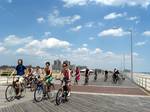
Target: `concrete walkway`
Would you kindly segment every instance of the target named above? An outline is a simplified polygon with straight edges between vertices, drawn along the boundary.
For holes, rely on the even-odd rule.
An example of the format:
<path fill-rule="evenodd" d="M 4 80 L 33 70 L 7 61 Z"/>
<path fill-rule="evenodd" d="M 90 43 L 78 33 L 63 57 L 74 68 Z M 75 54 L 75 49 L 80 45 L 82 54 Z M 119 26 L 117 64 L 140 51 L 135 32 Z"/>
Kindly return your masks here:
<path fill-rule="evenodd" d="M 55 106 L 55 95 L 53 99 L 49 100 L 45 100 L 39 103 L 35 103 L 33 100 L 33 93 L 28 90 L 26 95 L 27 96 L 19 100 L 15 100 L 12 102 L 6 102 L 4 95 L 5 90 L 7 86 L 0 86 L 0 112 L 38 112 L 36 111 L 43 112 L 150 112 L 150 96 L 140 88 L 129 80 L 127 79 L 121 83 L 117 84 L 112 84 L 111 79 L 111 75 L 106 83 L 103 80 L 103 75 L 99 74 L 97 82 L 93 81 L 93 76 L 90 76 L 89 86 L 83 86 L 84 81 L 84 77 L 81 77 L 81 81 L 80 81 L 79 85 L 76 85 L 72 86 L 72 94 L 70 98 L 69 102 L 66 103 L 59 106 Z M 60 82 L 56 80 L 56 92 L 59 87 L 58 83 Z"/>

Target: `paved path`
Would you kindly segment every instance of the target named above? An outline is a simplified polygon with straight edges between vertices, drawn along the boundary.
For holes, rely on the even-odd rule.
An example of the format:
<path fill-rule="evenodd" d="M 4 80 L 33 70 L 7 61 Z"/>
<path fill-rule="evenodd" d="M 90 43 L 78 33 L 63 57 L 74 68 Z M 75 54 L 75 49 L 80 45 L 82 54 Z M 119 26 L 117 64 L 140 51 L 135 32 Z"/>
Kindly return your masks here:
<path fill-rule="evenodd" d="M 56 106 L 53 100 L 46 100 L 39 103 L 35 103 L 32 101 L 28 101 L 17 104 L 12 105 L 1 109 L 0 112 L 149 112 L 150 110 L 150 97 L 135 97 L 117 96 L 112 96 L 90 95 L 86 95 L 72 94 L 71 98 L 69 101 L 69 102 L 59 105 L 61 106 Z"/>
<path fill-rule="evenodd" d="M 150 97 L 141 89 L 136 85 L 129 80 L 127 79 L 123 82 L 119 84 L 113 85 L 115 84 L 112 84 L 110 77 L 107 82 L 103 82 L 103 75 L 99 75 L 97 82 L 93 81 L 93 76 L 90 76 L 89 86 L 83 86 L 84 81 L 84 77 L 81 77 L 81 81 L 80 81 L 79 85 L 72 86 L 72 90 L 73 94 L 72 94 L 69 102 L 61 105 L 59 107 L 55 106 L 55 102 L 53 102 L 55 98 L 50 101 L 45 100 L 39 103 L 34 103 L 33 98 L 33 93 L 29 91 L 27 93 L 26 97 L 23 98 L 19 100 L 16 100 L 12 102 L 6 102 L 5 98 L 4 97 L 4 92 L 6 88 L 6 86 L 0 86 L 0 112 L 38 112 L 36 111 L 43 112 L 88 112 L 138 112 L 150 112 Z M 56 81 L 56 91 L 59 87 L 58 85 L 59 81 Z"/>

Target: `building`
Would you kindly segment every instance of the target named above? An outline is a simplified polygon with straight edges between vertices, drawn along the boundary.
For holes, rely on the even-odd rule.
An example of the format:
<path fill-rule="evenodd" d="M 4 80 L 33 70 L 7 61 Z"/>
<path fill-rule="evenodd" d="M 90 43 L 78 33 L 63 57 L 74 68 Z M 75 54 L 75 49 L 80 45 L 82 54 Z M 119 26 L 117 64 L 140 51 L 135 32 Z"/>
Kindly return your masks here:
<path fill-rule="evenodd" d="M 59 72 L 61 69 L 61 62 L 58 58 L 58 60 L 54 60 L 54 64 L 52 65 L 52 69 L 57 72 Z"/>

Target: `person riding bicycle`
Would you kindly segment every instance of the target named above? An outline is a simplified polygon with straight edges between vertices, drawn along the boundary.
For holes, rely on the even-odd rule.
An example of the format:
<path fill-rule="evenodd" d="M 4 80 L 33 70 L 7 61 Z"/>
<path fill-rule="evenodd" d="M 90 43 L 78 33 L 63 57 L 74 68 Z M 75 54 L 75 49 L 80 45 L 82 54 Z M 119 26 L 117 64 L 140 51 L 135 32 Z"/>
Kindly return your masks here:
<path fill-rule="evenodd" d="M 90 71 L 87 67 L 85 70 L 85 80 L 84 85 L 88 85 L 89 81 L 89 77 Z"/>
<path fill-rule="evenodd" d="M 104 82 L 106 82 L 108 79 L 108 71 L 106 70 L 103 72 L 105 72 L 104 76 L 105 74 L 104 78 Z"/>
<path fill-rule="evenodd" d="M 70 96 L 71 92 L 71 76 L 69 68 L 67 63 L 65 62 L 64 61 L 62 66 L 63 68 L 60 75 L 61 76 L 63 77 L 62 84 L 60 85 L 63 85 L 63 81 L 67 87 L 68 92 L 68 96 Z"/>
<path fill-rule="evenodd" d="M 80 79 L 80 71 L 79 67 L 76 67 L 75 74 L 75 82 L 78 86 L 78 82 Z"/>
<path fill-rule="evenodd" d="M 18 96 L 19 98 L 21 91 L 21 86 L 20 88 L 21 84 L 22 83 L 23 83 L 24 78 L 23 77 L 25 73 L 26 68 L 23 64 L 23 60 L 21 59 L 18 60 L 18 65 L 16 67 L 17 75 L 16 73 L 17 80 L 13 81 L 15 82 L 18 89 L 18 92 L 16 92 L 16 96 Z"/>
<path fill-rule="evenodd" d="M 42 73 L 43 74 L 41 69 L 40 66 L 36 66 L 35 71 L 34 69 L 33 75 L 36 79 L 40 79 L 42 77 Z"/>
<path fill-rule="evenodd" d="M 52 82 L 54 78 L 52 76 L 52 68 L 50 68 L 50 62 L 46 62 L 45 65 L 46 65 L 44 69 L 45 74 L 45 78 L 44 79 L 46 83 L 47 87 L 49 87 L 49 86 L 54 84 Z M 48 90 L 50 89 L 48 88 L 47 88 Z"/>
<path fill-rule="evenodd" d="M 27 69 L 27 74 L 26 72 L 27 76 L 26 74 L 27 82 L 27 84 L 29 87 L 33 79 L 33 72 L 32 65 L 29 65 Z"/>

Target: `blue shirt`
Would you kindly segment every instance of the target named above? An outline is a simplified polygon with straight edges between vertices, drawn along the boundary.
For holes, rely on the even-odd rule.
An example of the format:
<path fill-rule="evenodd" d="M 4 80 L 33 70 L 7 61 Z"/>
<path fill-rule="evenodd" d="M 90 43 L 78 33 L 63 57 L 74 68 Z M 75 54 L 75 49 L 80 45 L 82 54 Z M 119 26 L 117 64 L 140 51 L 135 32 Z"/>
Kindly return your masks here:
<path fill-rule="evenodd" d="M 21 76 L 25 74 L 25 69 L 27 68 L 23 65 L 17 65 L 16 69 L 17 73 L 17 75 Z"/>

